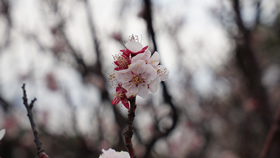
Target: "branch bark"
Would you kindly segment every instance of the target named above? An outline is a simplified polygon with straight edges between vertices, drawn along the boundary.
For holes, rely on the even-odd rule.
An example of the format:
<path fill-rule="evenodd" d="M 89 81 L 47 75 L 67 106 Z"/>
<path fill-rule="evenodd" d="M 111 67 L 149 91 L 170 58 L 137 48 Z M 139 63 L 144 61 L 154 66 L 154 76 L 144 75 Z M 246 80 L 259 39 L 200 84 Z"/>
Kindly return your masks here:
<path fill-rule="evenodd" d="M 127 122 L 127 126 L 126 130 L 124 134 L 125 138 L 125 143 L 131 158 L 136 158 L 136 156 L 134 152 L 133 145 L 131 140 L 133 135 L 133 123 L 135 115 L 136 106 L 135 101 L 136 101 L 136 97 L 135 97 L 131 99 L 129 99 L 130 104 L 130 108 L 128 112 Z"/>
<path fill-rule="evenodd" d="M 37 153 L 39 157 L 40 158 L 49 158 L 49 157 L 45 152 L 42 146 L 42 144 L 40 140 L 39 139 L 38 133 L 34 119 L 32 109 L 34 104 L 37 99 L 35 98 L 32 100 L 30 104 L 28 104 L 28 100 L 25 88 L 25 84 L 24 83 L 22 87 L 23 93 L 23 103 L 25 106 L 27 110 L 27 115 L 29 119 L 33 133 L 34 137 L 34 141 L 36 145 L 37 149 Z"/>

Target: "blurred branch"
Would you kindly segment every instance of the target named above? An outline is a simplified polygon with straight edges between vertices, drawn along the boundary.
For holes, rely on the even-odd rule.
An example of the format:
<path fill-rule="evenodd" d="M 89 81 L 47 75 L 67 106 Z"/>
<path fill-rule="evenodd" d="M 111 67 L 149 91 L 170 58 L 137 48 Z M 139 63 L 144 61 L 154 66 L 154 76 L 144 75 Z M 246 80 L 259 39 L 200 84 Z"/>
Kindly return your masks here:
<path fill-rule="evenodd" d="M 248 37 L 250 32 L 249 31 L 245 26 L 242 19 L 240 9 L 240 1 L 238 0 L 233 0 L 233 8 L 236 15 L 236 22 L 240 30 L 246 38 L 247 37 Z"/>
<path fill-rule="evenodd" d="M 143 18 L 145 19 L 147 23 L 147 27 L 148 31 L 151 36 L 154 48 L 154 51 L 152 51 L 152 55 L 154 52 L 155 51 L 157 51 L 157 46 L 155 38 L 155 34 L 152 23 L 152 14 L 151 1 L 149 0 L 144 0 L 145 6 L 145 10 Z"/>
<path fill-rule="evenodd" d="M 261 158 L 266 158 L 272 143 L 276 133 L 280 131 L 277 130 L 279 130 L 280 118 L 280 106 L 278 109 L 272 125 L 266 138 L 263 148 L 261 152 Z"/>
<path fill-rule="evenodd" d="M 11 8 L 10 5 L 10 1 L 8 0 L 0 0 L 1 4 L 0 12 L 2 16 L 3 15 L 6 18 L 7 22 L 7 24 L 5 34 L 5 40 L 2 46 L 1 45 L 1 49 L 3 49 L 7 47 L 9 43 L 10 38 L 10 34 L 12 25 L 11 15 L 10 12 Z"/>
<path fill-rule="evenodd" d="M 79 69 L 79 70 L 84 78 L 87 75 L 88 71 L 88 69 L 84 61 L 80 56 L 78 53 L 73 47 L 67 37 L 64 31 L 64 24 L 62 21 L 58 27 L 60 31 L 62 34 L 62 36 L 70 50 L 71 53 L 74 57 L 78 65 L 80 65 L 82 69 Z"/>
<path fill-rule="evenodd" d="M 176 126 L 178 121 L 178 116 L 177 111 L 171 99 L 171 95 L 169 93 L 165 83 L 163 82 L 161 82 L 163 89 L 164 101 L 169 104 L 169 105 L 172 110 L 172 116 L 173 122 L 170 128 L 165 131 L 166 132 L 160 132 L 158 129 L 158 134 L 151 140 L 149 144 L 146 145 L 146 153 L 144 157 L 149 157 L 151 151 L 153 147 L 157 140 L 161 139 L 159 138 L 167 137 L 172 130 L 175 129 Z M 151 36 L 153 43 L 155 52 L 156 50 L 157 52 L 157 46 L 155 37 L 155 33 L 152 24 L 152 14 L 151 1 L 149 0 L 144 0 L 145 5 L 145 9 L 144 18 L 146 20 L 147 24 L 148 31 Z"/>
<path fill-rule="evenodd" d="M 88 1 L 89 0 L 85 0 L 86 6 L 87 15 L 89 24 L 89 27 L 90 29 L 93 42 L 93 46 L 94 46 L 97 59 L 97 65 L 100 66 L 101 66 L 100 59 L 100 54 L 99 43 L 97 39 L 95 29 L 93 23 L 93 19 L 90 5 Z M 101 74 L 101 69 L 100 72 Z"/>
<path fill-rule="evenodd" d="M 100 47 L 96 34 L 95 29 L 93 23 L 93 19 L 90 5 L 88 0 L 85 0 L 86 7 L 87 11 L 87 15 L 90 29 L 93 42 L 93 46 L 94 46 L 97 59 L 97 64 L 96 62 L 95 68 L 98 70 L 96 71 L 103 80 L 106 81 L 106 78 L 103 74 L 102 71 L 102 66 L 100 56 L 101 52 L 99 47 Z M 105 87 L 107 87 L 106 86 L 106 82 L 105 81 L 105 86 L 103 89 L 100 89 L 102 94 L 102 99 L 105 100 L 110 100 L 109 98 L 109 94 Z"/>
<path fill-rule="evenodd" d="M 92 13 L 92 9 L 90 4 L 88 0 L 84 0 L 84 1 L 86 5 L 88 21 L 89 27 L 91 32 L 91 36 L 93 41 L 93 46 L 94 46 L 97 59 L 96 62 L 97 62 L 94 66 L 95 72 L 105 81 L 106 81 L 106 78 L 102 72 L 102 67 L 100 55 L 101 55 L 100 46 L 100 45 L 97 38 L 95 29 L 93 21 Z M 124 121 L 125 123 L 125 119 L 116 107 L 117 106 L 112 106 L 116 122 L 120 129 L 123 129 L 125 126 Z M 107 82 L 105 82 L 103 89 L 100 89 L 102 96 L 102 100 L 107 100 L 111 102 L 111 99 L 110 99 L 108 90 L 106 89 L 107 85 Z M 118 148 L 123 149 L 121 148 L 125 148 L 124 145 L 125 144 L 121 141 L 119 141 Z M 119 132 L 119 137 L 122 138 L 122 134 L 123 133 Z"/>
<path fill-rule="evenodd" d="M 239 153 L 241 157 L 249 157 L 258 145 L 261 149 L 261 144 L 255 144 L 253 141 L 257 138 L 264 139 L 266 135 L 270 125 L 271 119 L 270 105 L 268 97 L 265 89 L 262 83 L 262 71 L 257 61 L 252 45 L 252 40 L 251 31 L 245 27 L 241 14 L 240 1 L 238 0 L 233 0 L 232 6 L 236 16 L 236 23 L 239 29 L 239 33 L 235 39 L 236 45 L 235 58 L 237 65 L 239 69 L 243 75 L 245 81 L 245 85 L 249 95 L 255 101 L 256 111 L 257 116 L 261 119 L 260 125 L 262 125 L 264 130 L 263 134 L 260 134 L 255 131 L 251 129 L 251 125 L 257 121 L 252 122 L 251 118 L 252 118 L 253 114 L 247 115 L 243 123 L 246 128 L 241 128 L 242 135 L 241 136 L 243 141 L 242 145 L 239 149 Z"/>
<path fill-rule="evenodd" d="M 69 106 L 71 113 L 71 119 L 72 127 L 75 133 L 79 138 L 80 136 L 80 131 L 79 133 L 78 128 L 77 119 L 75 106 L 72 100 L 71 99 L 70 95 L 66 90 L 65 94 L 65 98 L 68 106 Z"/>
<path fill-rule="evenodd" d="M 11 107 L 11 106 L 1 95 L 0 98 L 0 104 L 3 108 L 5 112 L 7 112 L 9 107 Z"/>
<path fill-rule="evenodd" d="M 259 66 L 253 50 L 251 44 L 251 33 L 244 25 L 240 12 L 240 7 L 239 0 L 234 0 L 233 3 L 233 7 L 236 14 L 236 20 L 239 30 L 241 34 L 241 39 L 236 39 L 236 44 L 237 44 L 235 57 L 238 65 L 245 78 L 248 91 L 252 96 L 254 99 L 258 100 L 258 110 L 261 115 L 266 126 L 269 127 L 270 119 L 269 103 L 267 95 L 261 81 L 262 76 L 262 72 Z"/>
<path fill-rule="evenodd" d="M 133 135 L 133 123 L 135 115 L 136 106 L 135 101 L 136 103 L 136 97 L 135 97 L 131 99 L 129 99 L 130 105 L 130 109 L 128 110 L 127 125 L 126 132 L 124 133 L 125 139 L 125 143 L 127 148 L 130 155 L 130 158 L 136 158 L 136 156 L 134 152 L 133 145 L 131 140 Z"/>
<path fill-rule="evenodd" d="M 260 20 L 261 10 L 261 6 L 260 8 L 261 4 L 261 0 L 258 0 L 256 3 L 256 14 L 255 23 L 255 27 L 259 24 Z"/>
<path fill-rule="evenodd" d="M 91 33 L 93 47 L 95 48 L 96 58 L 97 56 L 96 64 L 92 65 L 90 65 L 86 64 L 81 56 L 75 49 L 72 45 L 65 32 L 64 31 L 64 25 L 65 21 L 58 11 L 59 9 L 57 5 L 57 3 L 51 3 L 50 5 L 54 12 L 59 16 L 60 22 L 57 27 L 58 28 L 54 28 L 60 32 L 62 37 L 61 37 L 65 42 L 67 46 L 70 50 L 70 52 L 73 56 L 76 62 L 79 66 L 76 70 L 81 74 L 83 78 L 89 77 L 94 74 L 102 79 L 105 83 L 103 88 L 99 88 L 100 91 L 102 95 L 102 101 L 107 100 L 111 102 L 110 99 L 109 93 L 106 88 L 107 86 L 106 78 L 104 74 L 102 72 L 102 65 L 100 57 L 101 52 L 100 51 L 100 45 L 97 38 L 93 21 L 92 13 L 91 8 L 89 2 L 91 1 L 84 0 L 87 15 L 88 23 Z M 116 107 L 117 106 L 112 106 L 116 122 L 122 130 L 125 126 L 125 119 Z M 121 150 L 125 150 L 124 142 L 120 141 L 119 140 L 118 147 Z M 122 137 L 122 133 L 120 129 L 119 136 L 121 139 Z"/>
<path fill-rule="evenodd" d="M 25 84 L 24 83 L 22 87 L 23 91 L 23 103 L 25 106 L 27 110 L 28 115 L 27 113 L 28 118 L 29 118 L 33 133 L 34 137 L 34 141 L 37 147 L 37 152 L 39 157 L 42 158 L 49 158 L 49 156 L 45 153 L 43 148 L 42 145 L 41 141 L 39 139 L 38 133 L 34 119 L 32 109 L 34 104 L 37 99 L 35 98 L 32 100 L 30 104 L 28 104 L 28 101 L 26 92 L 25 88 Z"/>
<path fill-rule="evenodd" d="M 156 135 L 150 142 L 150 143 L 146 145 L 146 149 L 147 149 L 146 153 L 144 157 L 149 157 L 151 151 L 154 145 L 157 141 L 158 140 L 164 137 L 167 137 L 175 128 L 178 122 L 178 117 L 177 110 L 174 105 L 171 99 L 171 97 L 164 82 L 161 82 L 163 89 L 164 101 L 169 104 L 169 105 L 172 110 L 172 117 L 173 121 L 171 127 L 164 132 L 159 132 L 161 131 L 157 130 L 157 134 Z"/>

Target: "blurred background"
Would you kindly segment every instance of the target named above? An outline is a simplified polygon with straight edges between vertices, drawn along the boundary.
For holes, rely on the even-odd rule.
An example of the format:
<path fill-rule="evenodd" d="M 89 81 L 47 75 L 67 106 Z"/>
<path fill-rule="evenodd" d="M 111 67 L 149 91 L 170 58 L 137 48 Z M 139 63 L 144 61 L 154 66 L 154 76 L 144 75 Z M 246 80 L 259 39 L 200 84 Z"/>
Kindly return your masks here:
<path fill-rule="evenodd" d="M 0 129 L 5 128 L 7 132 L 0 145 L 0 157 L 5 158 L 26 158 L 37 157 L 33 136 L 25 107 L 22 102 L 23 93 L 21 87 L 25 83 L 29 101 L 37 97 L 33 110 L 43 148 L 51 158 L 97 158 L 103 149 L 113 148 L 119 151 L 126 150 L 122 134 L 126 126 L 127 109 L 121 105 L 111 105 L 115 89 L 113 84 L 108 82 L 108 78 L 114 67 L 112 55 L 118 54 L 123 47 L 121 43 L 126 42 L 131 34 L 138 35 L 144 46 L 148 45 L 150 50 L 159 52 L 162 64 L 169 70 L 169 79 L 161 85 L 158 91 L 145 100 L 137 96 L 137 105 L 133 143 L 137 158 L 259 158 L 272 122 L 278 123 L 279 120 L 273 121 L 280 103 L 280 15 L 280 0 L 129 0 L 0 0 Z M 267 158 L 280 158 L 280 133 L 275 132 L 267 154 Z"/>

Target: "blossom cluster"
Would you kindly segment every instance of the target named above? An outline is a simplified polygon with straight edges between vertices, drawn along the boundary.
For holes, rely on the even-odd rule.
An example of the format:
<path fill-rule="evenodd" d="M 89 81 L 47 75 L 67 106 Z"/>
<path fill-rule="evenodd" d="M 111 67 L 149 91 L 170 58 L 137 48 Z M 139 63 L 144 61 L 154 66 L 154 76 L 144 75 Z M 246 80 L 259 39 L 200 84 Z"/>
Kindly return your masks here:
<path fill-rule="evenodd" d="M 111 149 L 106 150 L 102 149 L 102 153 L 103 151 L 102 155 L 99 156 L 99 158 L 130 158 L 129 153 L 127 152 L 122 152 L 124 151 L 119 152 L 115 151 L 116 150 L 109 148 Z"/>
<path fill-rule="evenodd" d="M 113 99 L 112 104 L 115 105 L 121 102 L 129 110 L 129 105 L 128 100 L 138 95 L 144 99 L 148 97 L 149 93 L 155 93 L 158 89 L 160 81 L 165 81 L 168 77 L 168 71 L 165 66 L 159 65 L 159 53 L 157 52 L 152 53 L 148 50 L 148 46 L 143 47 L 143 46 L 139 41 L 138 36 L 131 35 L 128 41 L 125 45 L 126 48 L 124 50 L 120 50 L 122 53 L 114 56 L 114 63 L 116 66 L 113 73 L 110 76 L 109 81 L 117 81 L 118 85 L 116 88 L 116 92 Z"/>

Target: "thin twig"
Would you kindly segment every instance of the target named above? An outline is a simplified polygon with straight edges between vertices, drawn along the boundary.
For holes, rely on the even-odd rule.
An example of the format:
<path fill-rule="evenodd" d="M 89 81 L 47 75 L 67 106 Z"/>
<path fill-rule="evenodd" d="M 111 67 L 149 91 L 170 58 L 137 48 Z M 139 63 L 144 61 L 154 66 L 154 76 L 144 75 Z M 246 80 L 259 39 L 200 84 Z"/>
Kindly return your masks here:
<path fill-rule="evenodd" d="M 45 152 L 42 146 L 42 144 L 40 140 L 39 139 L 38 133 L 34 119 L 32 109 L 34 104 L 37 99 L 35 98 L 32 100 L 30 104 L 28 104 L 28 101 L 26 92 L 25 88 L 25 84 L 24 83 L 22 87 L 23 91 L 23 103 L 25 106 L 27 110 L 27 115 L 30 121 L 30 122 L 34 137 L 34 141 L 37 147 L 37 153 L 39 157 L 40 158 L 49 158 L 49 157 Z"/>
<path fill-rule="evenodd" d="M 277 132 L 277 131 L 279 128 L 279 126 L 278 126 L 280 123 L 280 107 L 279 107 L 275 117 L 272 125 L 266 138 L 261 154 L 261 158 L 266 158 L 272 143 L 274 137 Z"/>
<path fill-rule="evenodd" d="M 130 103 L 130 108 L 128 112 L 127 122 L 127 126 L 126 131 L 124 134 L 125 138 L 125 143 L 131 158 L 136 158 L 136 155 L 135 155 L 131 139 L 133 134 L 133 123 L 135 115 L 136 103 L 135 105 L 136 97 L 135 97 L 131 99 L 129 99 Z"/>

